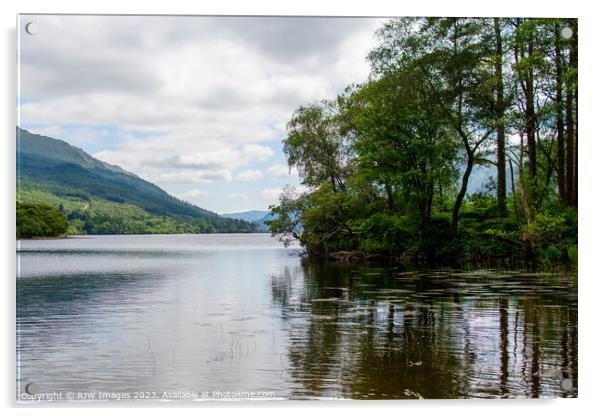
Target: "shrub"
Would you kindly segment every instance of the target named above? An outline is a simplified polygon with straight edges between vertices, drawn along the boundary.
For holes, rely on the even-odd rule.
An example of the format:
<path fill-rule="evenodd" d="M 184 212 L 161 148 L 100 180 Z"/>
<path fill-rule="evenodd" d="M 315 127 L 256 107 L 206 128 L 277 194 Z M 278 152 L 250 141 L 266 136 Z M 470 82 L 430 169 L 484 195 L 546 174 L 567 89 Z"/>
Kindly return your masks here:
<path fill-rule="evenodd" d="M 538 252 L 538 260 L 544 263 L 553 263 L 561 261 L 562 255 L 561 251 L 554 245 L 549 245 L 540 249 Z"/>
<path fill-rule="evenodd" d="M 578 264 L 578 247 L 575 243 L 575 245 L 569 245 L 568 250 L 568 256 L 571 262 L 576 265 Z"/>

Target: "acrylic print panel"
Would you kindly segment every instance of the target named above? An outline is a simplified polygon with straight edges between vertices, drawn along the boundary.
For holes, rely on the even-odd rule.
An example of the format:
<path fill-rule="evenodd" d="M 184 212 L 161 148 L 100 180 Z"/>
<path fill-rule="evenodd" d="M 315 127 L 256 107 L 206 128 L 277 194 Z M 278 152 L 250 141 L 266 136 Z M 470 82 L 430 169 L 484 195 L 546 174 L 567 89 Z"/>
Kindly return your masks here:
<path fill-rule="evenodd" d="M 17 233 L 17 398 L 19 402 L 143 401 L 170 400 L 176 403 L 210 400 L 515 398 L 576 397 L 578 384 L 577 325 L 577 21 L 573 19 L 256 17 L 168 16 L 20 15 L 18 20 Z"/>

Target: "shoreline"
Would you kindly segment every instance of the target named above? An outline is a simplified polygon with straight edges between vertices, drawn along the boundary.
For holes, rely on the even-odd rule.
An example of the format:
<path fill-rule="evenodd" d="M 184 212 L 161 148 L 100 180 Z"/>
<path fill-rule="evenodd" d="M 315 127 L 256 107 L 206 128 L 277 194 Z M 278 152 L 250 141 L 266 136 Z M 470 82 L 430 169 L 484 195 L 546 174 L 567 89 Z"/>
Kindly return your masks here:
<path fill-rule="evenodd" d="M 138 236 L 181 235 L 233 235 L 240 234 L 244 235 L 259 234 L 261 235 L 266 234 L 271 234 L 268 232 L 232 232 L 230 233 L 164 233 L 124 234 L 74 234 L 62 236 L 44 237 L 26 237 L 16 238 L 16 241 L 27 240 L 54 240 L 77 239 L 81 239 L 92 238 L 98 236 Z"/>
<path fill-rule="evenodd" d="M 461 269 L 465 268 L 472 269 L 483 269 L 492 268 L 498 270 L 504 269 L 547 270 L 559 270 L 578 271 L 578 263 L 568 260 L 549 262 L 543 262 L 535 259 L 531 260 L 520 257 L 497 257 L 469 258 L 461 256 L 434 261 L 430 261 L 423 256 L 391 255 L 386 255 L 382 253 L 377 253 L 353 251 L 341 251 L 327 254 L 323 256 L 319 255 L 310 255 L 306 253 L 305 258 L 309 261 L 326 261 L 342 265 L 385 265 L 391 267 L 397 266 L 422 269 L 443 268 Z"/>
<path fill-rule="evenodd" d="M 421 270 L 446 268 L 475 270 L 479 269 L 549 271 L 564 271 L 577 272 L 578 264 L 570 261 L 548 262 L 529 261 L 523 258 L 511 257 L 470 259 L 465 257 L 450 258 L 440 261 L 428 261 L 424 256 L 396 255 L 387 255 L 383 253 L 354 251 L 344 251 L 332 252 L 325 255 L 310 254 L 305 251 L 299 251 L 298 256 L 305 261 L 312 262 L 323 262 L 345 266 L 351 266 L 400 267 Z M 122 236 L 141 237 L 148 236 L 165 237 L 169 236 L 230 235 L 254 235 L 261 236 L 270 235 L 270 233 L 180 233 L 158 234 L 148 233 L 150 234 L 113 234 L 69 235 L 54 237 L 34 237 L 17 239 L 16 242 L 27 241 L 81 240 L 91 239 L 95 237 L 118 237 Z M 296 248 L 303 250 L 301 246 Z"/>

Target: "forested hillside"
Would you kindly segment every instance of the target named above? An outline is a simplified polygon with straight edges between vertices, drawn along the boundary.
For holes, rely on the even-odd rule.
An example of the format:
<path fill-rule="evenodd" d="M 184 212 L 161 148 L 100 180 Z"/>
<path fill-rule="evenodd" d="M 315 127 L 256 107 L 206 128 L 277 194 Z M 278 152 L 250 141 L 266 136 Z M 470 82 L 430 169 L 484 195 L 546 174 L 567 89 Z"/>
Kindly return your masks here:
<path fill-rule="evenodd" d="M 112 166 L 94 158 L 82 150 L 63 141 L 39 135 L 17 128 L 17 201 L 50 205 L 65 213 L 69 222 L 69 233 L 78 234 L 161 233 L 255 232 L 257 226 L 241 220 L 223 218 L 216 214 L 175 198 L 157 186 L 116 166 Z"/>

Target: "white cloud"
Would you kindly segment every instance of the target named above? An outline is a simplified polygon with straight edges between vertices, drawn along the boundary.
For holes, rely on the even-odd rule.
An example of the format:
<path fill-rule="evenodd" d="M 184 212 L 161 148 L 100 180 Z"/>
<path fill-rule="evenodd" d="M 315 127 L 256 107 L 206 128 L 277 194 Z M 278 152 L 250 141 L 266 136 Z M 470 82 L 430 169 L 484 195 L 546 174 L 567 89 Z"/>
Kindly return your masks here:
<path fill-rule="evenodd" d="M 288 178 L 298 176 L 297 168 L 289 168 L 288 166 L 280 164 L 272 164 L 267 171 L 270 176 L 277 178 Z"/>
<path fill-rule="evenodd" d="M 132 135 L 126 132 L 116 131 L 106 128 L 95 128 L 87 126 L 68 126 L 56 125 L 47 125 L 35 128 L 34 133 L 66 141 L 78 147 L 93 146 L 106 146 L 112 143 L 116 144 L 123 140 L 132 139 Z"/>
<path fill-rule="evenodd" d="M 260 170 L 254 170 L 248 169 L 243 171 L 242 171 L 237 174 L 236 179 L 243 181 L 255 181 L 260 179 L 264 176 Z"/>
<path fill-rule="evenodd" d="M 231 179 L 231 174 L 229 170 L 213 171 L 198 170 L 184 171 L 159 171 L 161 172 L 143 170 L 140 176 L 147 180 L 161 184 L 207 184 L 216 180 L 227 180 Z"/>
<path fill-rule="evenodd" d="M 251 159 L 264 160 L 268 159 L 274 155 L 274 151 L 269 147 L 256 144 L 248 144 L 243 146 L 242 150 L 245 157 Z"/>
<path fill-rule="evenodd" d="M 22 36 L 20 54 L 21 99 L 20 116 L 22 124 L 36 132 L 36 125 L 78 146 L 93 146 L 98 158 L 129 170 L 150 181 L 157 181 L 169 191 L 187 185 L 229 180 L 258 167 L 254 163 L 271 162 L 275 152 L 265 142 L 282 140 L 287 122 L 295 108 L 303 104 L 334 96 L 350 83 L 363 81 L 370 71 L 365 57 L 373 41 L 372 34 L 381 22 L 377 19 L 313 18 L 174 17 L 100 16 L 35 16 L 40 36 Z M 288 177 L 280 166 L 267 174 L 271 179 Z M 228 202 L 226 191 L 216 197 Z M 101 147 L 108 138 L 112 138 L 110 147 Z M 64 126 L 76 126 L 80 131 L 72 135 L 72 129 Z"/>
<path fill-rule="evenodd" d="M 204 190 L 198 189 L 192 189 L 188 191 L 181 194 L 178 194 L 177 197 L 182 200 L 194 203 L 203 199 L 208 195 L 208 192 Z"/>
<path fill-rule="evenodd" d="M 278 203 L 280 195 L 282 194 L 283 190 L 279 188 L 264 188 L 261 192 L 260 194 L 262 199 L 271 205 L 274 204 Z"/>

